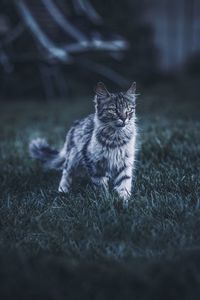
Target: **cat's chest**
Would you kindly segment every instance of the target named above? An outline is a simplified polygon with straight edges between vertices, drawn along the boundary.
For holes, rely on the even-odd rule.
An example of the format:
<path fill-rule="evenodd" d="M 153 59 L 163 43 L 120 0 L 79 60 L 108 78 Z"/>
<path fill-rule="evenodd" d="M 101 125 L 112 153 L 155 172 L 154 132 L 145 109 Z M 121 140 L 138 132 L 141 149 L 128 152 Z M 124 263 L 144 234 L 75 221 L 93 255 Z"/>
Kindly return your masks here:
<path fill-rule="evenodd" d="M 113 143 L 112 142 L 110 147 L 106 145 L 106 146 L 101 143 L 100 144 L 96 138 L 92 139 L 92 140 L 88 148 L 93 166 L 97 169 L 102 169 L 109 173 L 112 173 L 121 168 L 124 164 L 126 162 L 130 160 L 131 161 L 134 155 L 134 145 L 135 137 L 133 136 L 130 140 L 121 146 L 117 146 Z"/>
<path fill-rule="evenodd" d="M 108 166 L 112 169 L 113 168 L 115 168 L 121 164 L 122 164 L 122 163 L 125 159 L 127 155 L 127 153 L 126 148 L 115 148 L 117 149 L 112 149 L 108 151 L 105 151 L 105 157 L 106 157 L 108 162 Z"/>
<path fill-rule="evenodd" d="M 100 168 L 102 164 L 103 166 L 108 172 L 114 170 L 118 169 L 124 162 L 127 158 L 127 149 L 123 147 L 124 148 L 109 149 L 101 148 L 101 147 L 95 152 L 94 159 L 94 163 L 98 166 L 96 167 Z"/>

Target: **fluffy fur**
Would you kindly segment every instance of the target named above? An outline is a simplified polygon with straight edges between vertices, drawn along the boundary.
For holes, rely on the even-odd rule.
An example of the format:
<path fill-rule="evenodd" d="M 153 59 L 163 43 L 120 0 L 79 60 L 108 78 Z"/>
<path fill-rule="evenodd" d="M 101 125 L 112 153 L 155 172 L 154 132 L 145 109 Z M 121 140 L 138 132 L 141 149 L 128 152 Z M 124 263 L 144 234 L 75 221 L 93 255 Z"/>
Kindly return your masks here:
<path fill-rule="evenodd" d="M 59 192 L 68 193 L 74 178 L 85 171 L 95 186 L 101 187 L 107 192 L 110 186 L 119 196 L 126 205 L 131 194 L 133 172 L 135 160 L 136 144 L 135 104 L 136 96 L 135 91 L 136 87 L 134 82 L 128 91 L 114 94 L 108 92 L 104 84 L 99 82 L 95 90 L 95 113 L 79 121 L 76 121 L 67 134 L 65 143 L 61 151 L 53 150 L 44 139 L 39 139 L 33 140 L 30 144 L 30 153 L 32 157 L 40 160 L 47 168 L 62 169 L 62 177 L 59 186 Z"/>

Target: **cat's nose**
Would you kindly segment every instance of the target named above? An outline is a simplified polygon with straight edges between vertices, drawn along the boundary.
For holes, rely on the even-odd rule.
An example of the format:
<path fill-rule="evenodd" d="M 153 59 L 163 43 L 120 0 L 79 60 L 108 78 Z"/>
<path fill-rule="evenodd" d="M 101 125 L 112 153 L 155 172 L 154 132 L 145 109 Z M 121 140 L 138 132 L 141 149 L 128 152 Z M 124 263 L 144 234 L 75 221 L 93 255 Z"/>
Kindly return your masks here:
<path fill-rule="evenodd" d="M 120 114 L 120 118 L 122 121 L 126 120 L 126 112 L 125 114 L 124 112 Z"/>
<path fill-rule="evenodd" d="M 120 121 L 121 119 L 124 123 L 126 121 L 127 117 L 126 113 L 121 113 L 119 117 L 120 117 Z"/>
<path fill-rule="evenodd" d="M 126 125 L 126 120 L 127 119 L 123 120 L 120 118 L 118 121 L 118 126 L 123 127 Z"/>

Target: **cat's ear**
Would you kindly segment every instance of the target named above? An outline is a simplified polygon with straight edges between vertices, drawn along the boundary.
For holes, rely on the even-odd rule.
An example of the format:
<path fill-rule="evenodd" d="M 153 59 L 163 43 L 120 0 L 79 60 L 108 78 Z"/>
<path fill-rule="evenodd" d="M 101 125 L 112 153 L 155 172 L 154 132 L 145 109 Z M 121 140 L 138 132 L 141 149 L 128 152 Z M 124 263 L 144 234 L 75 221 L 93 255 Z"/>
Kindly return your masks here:
<path fill-rule="evenodd" d="M 130 88 L 127 90 L 126 94 L 130 96 L 134 96 L 136 92 L 136 82 L 133 82 Z"/>
<path fill-rule="evenodd" d="M 94 90 L 97 96 L 99 96 L 101 98 L 105 98 L 109 96 L 110 94 L 107 89 L 105 85 L 103 84 L 105 83 L 99 82 L 96 86 Z"/>

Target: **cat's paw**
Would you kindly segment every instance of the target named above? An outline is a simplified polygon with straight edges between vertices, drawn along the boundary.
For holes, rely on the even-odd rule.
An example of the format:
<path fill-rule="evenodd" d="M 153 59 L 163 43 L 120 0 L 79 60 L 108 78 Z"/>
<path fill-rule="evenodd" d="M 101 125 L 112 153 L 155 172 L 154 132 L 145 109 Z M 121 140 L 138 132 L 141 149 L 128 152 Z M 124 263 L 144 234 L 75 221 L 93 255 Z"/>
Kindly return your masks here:
<path fill-rule="evenodd" d="M 122 206 L 125 208 L 127 208 L 128 207 L 129 199 L 131 195 L 131 191 L 130 193 L 129 191 L 125 189 L 117 190 L 116 188 L 115 193 L 116 191 L 118 196 L 122 202 Z"/>
<path fill-rule="evenodd" d="M 58 189 L 58 192 L 61 193 L 65 193 L 65 194 L 69 193 L 69 190 L 67 186 L 61 185 L 60 185 Z"/>

